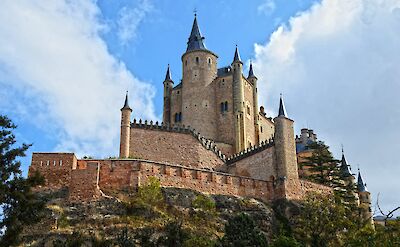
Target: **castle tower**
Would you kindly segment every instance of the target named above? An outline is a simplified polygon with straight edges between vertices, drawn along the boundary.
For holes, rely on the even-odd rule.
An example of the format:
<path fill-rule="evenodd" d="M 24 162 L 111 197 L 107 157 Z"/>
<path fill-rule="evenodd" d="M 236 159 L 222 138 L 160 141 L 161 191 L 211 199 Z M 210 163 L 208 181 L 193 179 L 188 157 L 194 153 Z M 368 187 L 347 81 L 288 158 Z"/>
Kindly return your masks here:
<path fill-rule="evenodd" d="M 195 15 L 191 33 L 187 43 L 187 50 L 182 56 L 182 69 L 183 73 L 182 80 L 182 117 L 181 121 L 183 125 L 189 126 L 195 129 L 207 138 L 215 140 L 217 137 L 217 130 L 216 123 L 217 111 L 214 86 L 210 85 L 217 76 L 217 55 L 207 49 L 204 43 L 204 38 L 200 32 L 197 21 L 197 16 Z"/>
<path fill-rule="evenodd" d="M 293 123 L 295 122 L 287 117 L 287 116 L 282 97 L 280 99 L 279 114 L 275 119 L 274 117 L 275 129 L 275 137 L 274 135 L 275 148 L 277 176 L 281 179 L 286 178 L 287 180 L 291 180 L 298 179 L 298 170 L 297 163 L 295 141 Z"/>
<path fill-rule="evenodd" d="M 133 110 L 129 107 L 128 100 L 128 92 L 127 92 L 123 108 L 121 108 L 121 125 L 120 146 L 120 152 L 119 157 L 122 158 L 128 158 L 129 156 L 129 150 L 130 130 L 130 119 L 132 111 Z"/>
<path fill-rule="evenodd" d="M 168 66 L 164 82 L 163 81 L 164 89 L 164 97 L 163 116 L 163 122 L 166 123 L 170 123 L 171 121 L 171 96 L 173 85 L 174 82 L 172 81 L 171 76 L 170 70 L 170 66 L 168 63 Z"/>
<path fill-rule="evenodd" d="M 366 185 L 363 180 L 359 169 L 358 171 L 358 175 L 357 186 L 360 203 L 359 208 L 360 206 L 360 215 L 363 220 L 368 222 L 372 227 L 374 227 L 372 214 L 371 205 L 371 198 L 370 193 L 367 189 Z"/>
<path fill-rule="evenodd" d="M 342 150 L 342 156 L 340 166 L 340 171 L 344 179 L 344 181 L 346 184 L 347 185 L 351 184 L 355 184 L 355 179 L 352 174 L 349 168 L 350 166 L 348 165 L 345 157 L 343 147 Z"/>
<path fill-rule="evenodd" d="M 234 57 L 232 64 L 233 74 L 233 104 L 235 127 L 234 132 L 235 130 L 235 149 L 236 153 L 242 150 L 246 149 L 245 123 L 245 115 L 244 88 L 242 75 L 243 65 L 239 53 L 237 45 L 236 47 Z"/>
<path fill-rule="evenodd" d="M 259 117 L 258 110 L 259 112 L 258 105 L 258 93 L 257 84 L 258 78 L 254 75 L 252 63 L 250 61 L 250 66 L 249 70 L 248 79 L 253 85 L 253 105 L 254 111 L 253 109 L 254 115 L 255 135 L 255 143 L 258 144 L 260 143 L 259 134 L 260 129 L 259 128 Z"/>

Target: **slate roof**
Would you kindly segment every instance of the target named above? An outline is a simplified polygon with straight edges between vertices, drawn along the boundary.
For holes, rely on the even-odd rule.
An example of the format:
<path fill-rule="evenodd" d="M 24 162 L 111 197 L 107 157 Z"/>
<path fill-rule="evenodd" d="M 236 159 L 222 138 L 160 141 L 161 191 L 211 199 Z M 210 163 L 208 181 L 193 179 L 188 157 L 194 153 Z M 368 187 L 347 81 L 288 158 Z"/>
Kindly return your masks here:
<path fill-rule="evenodd" d="M 240 61 L 241 63 L 241 60 L 237 45 L 236 45 L 234 57 L 233 62 Z"/>
<path fill-rule="evenodd" d="M 200 30 L 198 26 L 197 20 L 197 16 L 195 14 L 195 16 L 191 32 L 190 36 L 187 43 L 187 52 L 195 50 L 207 50 L 207 49 L 203 41 L 205 38 L 201 36 Z"/>
<path fill-rule="evenodd" d="M 341 161 L 340 170 L 345 177 L 347 177 L 352 176 L 351 171 L 349 169 L 349 165 L 348 165 L 346 160 L 345 157 L 344 153 L 342 153 L 342 157 Z"/>
<path fill-rule="evenodd" d="M 366 192 L 368 191 L 365 183 L 364 183 L 362 178 L 361 175 L 360 171 L 358 171 L 358 176 L 357 187 L 359 192 Z"/>
<path fill-rule="evenodd" d="M 281 116 L 287 117 L 286 111 L 283 100 L 282 96 L 280 97 L 280 101 L 279 110 L 278 117 Z"/>

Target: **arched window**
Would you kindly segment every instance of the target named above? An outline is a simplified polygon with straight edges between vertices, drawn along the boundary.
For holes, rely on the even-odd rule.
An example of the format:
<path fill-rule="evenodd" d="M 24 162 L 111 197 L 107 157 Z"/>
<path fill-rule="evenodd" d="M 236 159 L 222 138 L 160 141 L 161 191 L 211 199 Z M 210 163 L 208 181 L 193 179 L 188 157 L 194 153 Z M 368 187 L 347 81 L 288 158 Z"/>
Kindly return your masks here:
<path fill-rule="evenodd" d="M 182 113 L 180 112 L 178 116 L 179 122 L 183 121 L 182 120 Z"/>

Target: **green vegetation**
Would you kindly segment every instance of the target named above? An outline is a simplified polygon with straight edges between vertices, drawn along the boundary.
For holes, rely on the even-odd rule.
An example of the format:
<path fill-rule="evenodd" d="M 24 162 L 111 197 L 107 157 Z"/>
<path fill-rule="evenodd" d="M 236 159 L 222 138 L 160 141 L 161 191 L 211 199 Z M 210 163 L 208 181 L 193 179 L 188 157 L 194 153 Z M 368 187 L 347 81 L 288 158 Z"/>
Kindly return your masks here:
<path fill-rule="evenodd" d="M 15 147 L 16 139 L 12 132 L 17 127 L 5 116 L 0 115 L 0 204 L 2 208 L 2 217 L 0 217 L 0 229 L 4 229 L 4 233 L 0 237 L 0 246 L 5 246 L 16 245 L 19 241 L 19 236 L 24 226 L 37 222 L 41 217 L 44 206 L 44 202 L 38 199 L 31 190 L 31 187 L 40 184 L 44 182 L 43 178 L 37 173 L 33 174 L 27 179 L 23 178 L 20 167 L 21 165 L 17 158 L 25 156 L 25 152 L 32 145 L 24 144 L 19 147 Z"/>

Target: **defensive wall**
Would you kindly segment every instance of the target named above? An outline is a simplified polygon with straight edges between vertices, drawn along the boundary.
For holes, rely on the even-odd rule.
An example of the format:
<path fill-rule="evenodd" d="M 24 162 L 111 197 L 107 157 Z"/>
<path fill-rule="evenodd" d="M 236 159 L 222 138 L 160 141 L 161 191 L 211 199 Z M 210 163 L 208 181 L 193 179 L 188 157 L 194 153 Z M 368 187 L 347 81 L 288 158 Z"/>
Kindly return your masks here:
<path fill-rule="evenodd" d="M 110 191 L 135 190 L 141 185 L 146 184 L 150 177 L 157 177 L 160 181 L 162 187 L 173 187 L 190 189 L 209 194 L 219 194 L 257 198 L 265 201 L 269 201 L 281 198 L 301 199 L 307 191 L 313 190 L 317 190 L 325 192 L 330 190 L 323 186 L 304 181 L 299 181 L 294 185 L 288 184 L 283 180 L 264 180 L 245 176 L 241 176 L 205 169 L 138 159 L 77 160 L 74 154 L 55 153 L 33 153 L 32 162 L 29 172 L 39 171 L 45 177 L 46 183 L 45 188 L 56 189 L 66 187 L 69 191 L 69 197 L 71 201 L 83 201 L 94 200 Z M 54 161 L 61 162 L 62 166 L 53 165 Z"/>
<path fill-rule="evenodd" d="M 131 124 L 130 137 L 130 144 L 129 157 L 159 162 L 163 162 L 181 165 L 191 167 L 213 169 L 217 170 L 224 165 L 226 157 L 217 147 L 216 143 L 202 136 L 193 129 L 183 126 L 172 126 L 150 121 L 150 122 L 140 120 L 138 121 L 134 120 Z"/>

